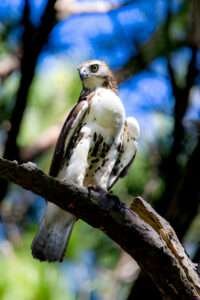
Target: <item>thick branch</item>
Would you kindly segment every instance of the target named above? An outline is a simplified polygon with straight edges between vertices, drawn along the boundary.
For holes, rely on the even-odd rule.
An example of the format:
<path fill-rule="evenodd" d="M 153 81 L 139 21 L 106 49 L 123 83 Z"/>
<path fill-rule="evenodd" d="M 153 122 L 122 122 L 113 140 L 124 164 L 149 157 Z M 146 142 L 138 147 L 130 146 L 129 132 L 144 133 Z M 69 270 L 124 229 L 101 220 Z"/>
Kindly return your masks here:
<path fill-rule="evenodd" d="M 46 5 L 46 7 L 42 16 L 40 25 L 38 28 L 34 28 L 30 20 L 30 3 L 26 0 L 25 3 L 23 17 L 24 32 L 22 42 L 23 40 L 23 53 L 20 65 L 21 77 L 18 92 L 17 92 L 15 104 L 10 118 L 11 127 L 8 133 L 7 139 L 5 145 L 4 153 L 4 157 L 8 159 L 19 159 L 19 148 L 17 144 L 17 137 L 19 133 L 22 121 L 27 104 L 29 90 L 34 76 L 37 60 L 40 53 L 47 40 L 50 33 L 54 25 L 56 20 L 54 6 L 56 0 L 49 0 Z M 0 183 L 0 201 L 3 199 L 7 191 L 8 186 L 7 186 L 6 182 L 1 180 Z"/>
<path fill-rule="evenodd" d="M 23 53 L 21 61 L 21 78 L 19 88 L 16 97 L 15 105 L 10 118 L 11 126 L 7 139 L 5 147 L 4 156 L 5 158 L 12 159 L 17 158 L 19 153 L 17 143 L 17 138 L 20 128 L 23 116 L 27 103 L 29 88 L 30 88 L 35 71 L 36 65 L 37 60 L 40 52 L 47 40 L 49 34 L 53 27 L 55 23 L 55 15 L 54 8 L 55 0 L 48 0 L 45 10 L 41 19 L 41 23 L 38 29 L 34 28 L 30 20 L 30 4 L 26 0 L 25 4 L 23 20 L 24 29 L 23 40 Z"/>
<path fill-rule="evenodd" d="M 0 176 L 36 193 L 44 197 L 55 204 L 81 218 L 89 224 L 102 230 L 132 256 L 136 259 L 141 268 L 150 276 L 162 294 L 165 299 L 200 299 L 200 281 L 194 267 L 186 255 L 173 230 L 168 223 L 164 220 L 141 198 L 136 198 L 133 203 L 131 210 L 116 197 L 107 193 L 69 185 L 61 182 L 51 177 L 46 175 L 33 164 L 29 163 L 20 165 L 16 162 L 0 159 Z"/>

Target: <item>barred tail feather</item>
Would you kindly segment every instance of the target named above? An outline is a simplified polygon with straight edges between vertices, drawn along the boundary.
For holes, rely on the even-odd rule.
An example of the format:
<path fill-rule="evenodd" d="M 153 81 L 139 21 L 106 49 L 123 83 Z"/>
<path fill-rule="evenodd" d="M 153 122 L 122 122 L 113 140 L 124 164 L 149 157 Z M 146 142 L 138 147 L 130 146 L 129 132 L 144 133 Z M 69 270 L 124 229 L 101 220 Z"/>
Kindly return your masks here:
<path fill-rule="evenodd" d="M 33 241 L 31 246 L 32 252 L 33 257 L 42 261 L 46 261 L 53 262 L 57 261 L 61 262 L 63 259 L 67 245 L 69 241 L 72 229 L 74 224 L 76 220 L 75 217 L 70 214 L 66 213 L 65 219 L 63 219 L 63 211 L 61 211 L 62 214 L 60 220 L 59 218 L 49 223 L 49 217 L 47 213 L 44 219 L 40 226 L 39 230 Z"/>

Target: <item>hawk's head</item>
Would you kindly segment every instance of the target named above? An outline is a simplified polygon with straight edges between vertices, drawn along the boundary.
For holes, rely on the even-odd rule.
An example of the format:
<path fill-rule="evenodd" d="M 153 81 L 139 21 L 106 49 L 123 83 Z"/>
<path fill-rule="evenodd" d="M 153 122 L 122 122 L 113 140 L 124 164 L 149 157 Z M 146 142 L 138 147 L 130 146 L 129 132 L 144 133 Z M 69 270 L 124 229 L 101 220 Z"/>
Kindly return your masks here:
<path fill-rule="evenodd" d="M 93 90 L 98 87 L 105 87 L 110 88 L 114 90 L 116 90 L 116 83 L 113 75 L 111 71 L 105 62 L 98 60 L 91 60 L 83 63 L 78 67 L 79 74 L 82 81 L 84 87 L 90 90 Z"/>

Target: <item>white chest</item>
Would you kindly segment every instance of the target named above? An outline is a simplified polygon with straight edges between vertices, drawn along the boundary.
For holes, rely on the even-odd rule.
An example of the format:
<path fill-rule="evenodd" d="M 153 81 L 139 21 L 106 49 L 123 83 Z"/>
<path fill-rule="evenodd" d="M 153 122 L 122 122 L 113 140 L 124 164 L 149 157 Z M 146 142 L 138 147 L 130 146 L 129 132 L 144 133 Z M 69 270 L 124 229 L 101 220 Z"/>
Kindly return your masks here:
<path fill-rule="evenodd" d="M 125 117 L 125 113 L 123 105 L 119 97 L 111 90 L 104 88 L 98 88 L 95 94 L 92 99 L 91 103 L 89 116 L 89 120 L 105 128 L 108 128 L 113 129 L 121 125 L 124 121 Z"/>

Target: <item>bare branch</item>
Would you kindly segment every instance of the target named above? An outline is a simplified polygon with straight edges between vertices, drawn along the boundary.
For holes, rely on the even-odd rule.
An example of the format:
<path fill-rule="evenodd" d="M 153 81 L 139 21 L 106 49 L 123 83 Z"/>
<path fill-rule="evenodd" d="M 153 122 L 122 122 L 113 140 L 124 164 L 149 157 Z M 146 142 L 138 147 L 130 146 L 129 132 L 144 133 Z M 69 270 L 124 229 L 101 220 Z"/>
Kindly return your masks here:
<path fill-rule="evenodd" d="M 30 4 L 28 0 L 25 1 L 23 16 L 22 21 L 24 26 L 24 30 L 22 40 L 22 56 L 21 60 L 20 67 L 21 76 L 19 86 L 16 96 L 14 107 L 10 119 L 11 127 L 8 133 L 3 156 L 8 159 L 19 159 L 19 147 L 17 143 L 17 137 L 19 133 L 22 121 L 27 104 L 29 90 L 34 76 L 38 57 L 48 38 L 49 34 L 53 28 L 55 24 L 56 20 L 54 6 L 56 0 L 49 0 L 41 17 L 41 21 L 39 27 L 36 29 L 30 20 Z M 0 180 L 0 203 L 7 192 L 8 186 L 5 181 Z"/>
<path fill-rule="evenodd" d="M 34 160 L 37 158 L 47 150 L 56 144 L 62 125 L 60 124 L 59 124 L 51 127 L 39 136 L 37 140 L 34 143 L 29 146 L 23 147 L 20 151 L 20 155 L 21 161 L 27 161 Z"/>
<path fill-rule="evenodd" d="M 178 40 L 171 41 L 170 45 L 169 46 L 168 44 L 166 48 L 165 38 L 163 32 L 164 32 L 165 24 L 161 25 L 158 29 L 146 43 L 139 48 L 139 53 L 136 55 L 130 58 L 128 62 L 120 69 L 115 72 L 115 76 L 116 76 L 118 82 L 121 82 L 127 79 L 137 73 L 145 69 L 152 61 L 158 57 L 162 56 L 166 56 L 169 53 L 186 45 L 187 43 L 186 41 Z M 142 65 L 141 63 L 142 60 Z"/>
<path fill-rule="evenodd" d="M 128 253 L 135 258 L 141 268 L 150 276 L 165 299 L 185 299 L 189 300 L 200 299 L 200 281 L 193 265 L 185 253 L 174 232 L 170 225 L 163 219 L 141 198 L 136 198 L 133 203 L 131 210 L 115 196 L 100 191 L 69 185 L 51 177 L 46 175 L 33 164 L 29 163 L 20 165 L 16 162 L 12 162 L 4 159 L 0 159 L 0 176 L 36 193 L 44 197 L 53 203 L 81 218 L 89 224 L 102 230 Z"/>

